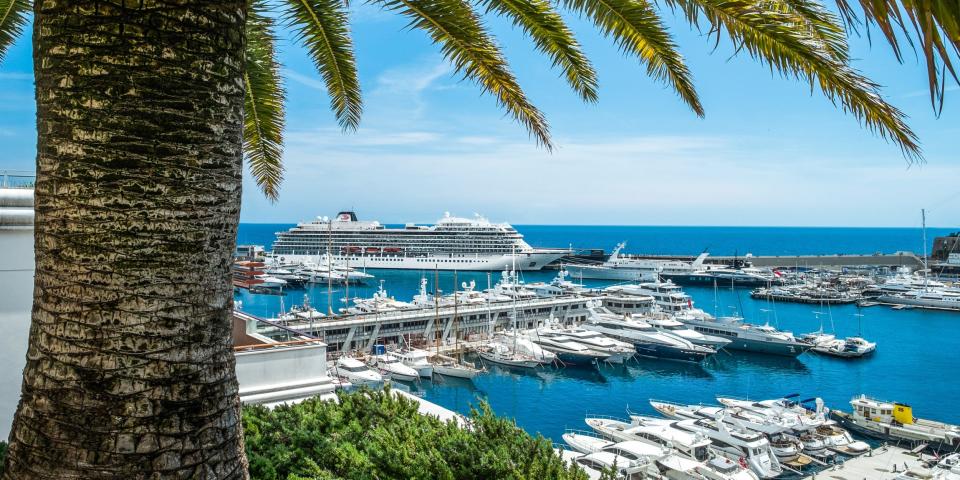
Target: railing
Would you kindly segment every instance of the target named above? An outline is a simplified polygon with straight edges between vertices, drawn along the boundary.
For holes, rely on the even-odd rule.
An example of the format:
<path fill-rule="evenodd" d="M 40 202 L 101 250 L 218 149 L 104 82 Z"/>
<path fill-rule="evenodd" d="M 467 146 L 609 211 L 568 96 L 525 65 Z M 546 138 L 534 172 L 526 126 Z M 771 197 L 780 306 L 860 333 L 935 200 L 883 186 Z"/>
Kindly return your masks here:
<path fill-rule="evenodd" d="M 4 170 L 0 169 L 0 188 L 20 188 L 29 189 L 34 188 L 36 177 L 35 173 L 29 171 L 13 170 Z"/>

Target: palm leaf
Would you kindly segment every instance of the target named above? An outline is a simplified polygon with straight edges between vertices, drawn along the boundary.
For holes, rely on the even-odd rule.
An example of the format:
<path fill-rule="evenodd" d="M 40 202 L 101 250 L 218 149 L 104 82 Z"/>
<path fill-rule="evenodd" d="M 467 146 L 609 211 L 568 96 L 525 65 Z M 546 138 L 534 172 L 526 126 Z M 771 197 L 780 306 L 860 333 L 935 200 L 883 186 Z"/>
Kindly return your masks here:
<path fill-rule="evenodd" d="M 488 12 L 492 11 L 512 19 L 514 25 L 521 27 L 533 41 L 539 50 L 551 58 L 554 66 L 562 69 L 570 86 L 579 94 L 584 101 L 593 102 L 597 101 L 597 79 L 596 74 L 589 61 L 583 53 L 573 34 L 550 3 L 545 0 L 479 0 L 480 4 L 486 7 Z"/>
<path fill-rule="evenodd" d="M 909 159 L 920 158 L 920 151 L 916 136 L 905 123 L 903 113 L 883 99 L 879 92 L 879 86 L 836 58 L 823 46 L 822 41 L 806 29 L 796 27 L 794 14 L 784 12 L 782 7 L 770 8 L 778 0 L 666 0 L 669 4 L 678 5 L 686 11 L 698 11 L 717 29 L 724 29 L 739 51 L 744 48 L 754 58 L 769 65 L 784 75 L 805 79 L 813 86 L 817 86 L 832 101 L 841 103 L 845 111 L 853 113 L 868 128 L 895 142 Z"/>
<path fill-rule="evenodd" d="M 349 26 L 347 9 L 343 0 L 286 0 L 283 14 L 286 24 L 296 33 L 298 41 L 304 44 L 324 82 L 330 96 L 331 106 L 342 128 L 347 129 L 356 129 L 360 120 L 362 109 L 361 92 Z"/>
<path fill-rule="evenodd" d="M 27 25 L 28 15 L 32 7 L 32 2 L 28 0 L 0 0 L 0 64 L 3 61 L 7 50 L 16 40 L 22 34 L 23 28 Z"/>
<path fill-rule="evenodd" d="M 248 11 L 246 30 L 247 41 L 244 79 L 246 91 L 244 109 L 244 151 L 252 176 L 267 198 L 273 200 L 277 199 L 283 176 L 282 155 L 284 116 L 284 99 L 285 93 L 280 75 L 280 66 L 276 56 L 273 20 L 264 14 L 264 5 L 259 1 L 254 1 Z"/>
<path fill-rule="evenodd" d="M 915 48 L 914 36 L 916 36 L 926 63 L 931 103 L 938 113 L 943 108 L 945 76 L 947 72 L 960 85 L 960 79 L 954 66 L 954 62 L 960 53 L 960 1 L 954 0 L 858 0 L 864 17 L 860 19 L 849 0 L 835 0 L 845 20 L 850 26 L 865 25 L 868 29 L 873 25 L 877 26 L 892 48 L 899 61 L 903 60 L 901 42 L 905 41 Z M 901 33 L 903 40 L 897 37 Z"/>
<path fill-rule="evenodd" d="M 470 5 L 461 0 L 374 0 L 382 6 L 410 18 L 409 27 L 427 31 L 435 43 L 439 44 L 443 54 L 463 76 L 476 80 L 485 92 L 491 93 L 504 108 L 535 137 L 537 141 L 548 149 L 552 149 L 547 122 L 542 114 L 528 99 L 510 70 L 502 54 Z"/>
<path fill-rule="evenodd" d="M 703 116 L 704 112 L 697 92 L 694 87 L 691 75 L 666 28 L 655 10 L 646 0 L 563 0 L 564 4 L 570 9 L 590 18 L 603 34 L 614 38 L 620 49 L 637 57 L 647 65 L 648 74 L 657 79 L 668 83 L 698 116 Z"/>

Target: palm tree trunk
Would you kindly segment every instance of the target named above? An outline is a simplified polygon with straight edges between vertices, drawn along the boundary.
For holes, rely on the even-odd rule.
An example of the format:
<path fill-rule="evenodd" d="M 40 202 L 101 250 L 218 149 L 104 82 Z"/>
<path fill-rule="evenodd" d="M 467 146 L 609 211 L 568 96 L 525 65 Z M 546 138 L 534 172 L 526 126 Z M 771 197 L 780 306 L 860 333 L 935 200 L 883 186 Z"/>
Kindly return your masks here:
<path fill-rule="evenodd" d="M 32 322 L 21 400 L 12 428 L 5 479 L 101 478 L 105 479 L 246 478 L 231 335 L 232 298 L 230 270 L 240 207 L 245 1 L 230 0 L 36 0 L 34 38 L 38 138 L 35 235 L 36 271 Z"/>

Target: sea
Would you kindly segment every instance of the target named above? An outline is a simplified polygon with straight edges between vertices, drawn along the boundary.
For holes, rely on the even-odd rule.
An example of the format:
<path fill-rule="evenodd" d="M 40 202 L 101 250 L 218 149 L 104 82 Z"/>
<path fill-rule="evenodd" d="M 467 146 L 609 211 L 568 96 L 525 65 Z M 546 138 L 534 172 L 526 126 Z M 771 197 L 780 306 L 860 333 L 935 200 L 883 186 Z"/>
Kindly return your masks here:
<path fill-rule="evenodd" d="M 597 368 L 550 368 L 528 371 L 496 368 L 472 381 L 451 380 L 425 381 L 410 387 L 415 393 L 446 408 L 466 414 L 483 400 L 498 414 L 513 417 L 520 427 L 558 443 L 566 429 L 587 429 L 583 419 L 588 415 L 627 417 L 627 411 L 655 415 L 648 402 L 653 399 L 699 404 L 716 404 L 717 395 L 766 400 L 796 394 L 801 398 L 822 397 L 829 408 L 848 410 L 850 398 L 862 394 L 913 405 L 915 416 L 960 424 L 960 313 L 916 310 L 894 310 L 887 307 L 823 306 L 751 300 L 748 289 L 685 287 L 698 307 L 715 314 L 739 313 L 750 323 L 767 323 L 799 335 L 822 328 L 841 336 L 860 335 L 879 344 L 875 355 L 861 359 L 838 359 L 806 353 L 795 359 L 724 351 L 701 365 L 646 359 L 633 360 L 624 365 L 604 365 Z M 608 226 L 573 226 L 515 225 L 531 245 L 545 247 L 602 248 L 610 252 L 618 242 L 627 242 L 626 253 L 694 255 L 704 251 L 717 255 L 855 254 L 924 250 L 920 229 L 888 228 Z M 268 317 L 305 300 L 323 312 L 330 304 L 339 309 L 345 297 L 369 297 L 381 286 L 399 300 L 409 300 L 418 290 L 420 278 L 427 278 L 433 290 L 433 272 L 402 270 L 370 270 L 376 279 L 365 286 L 337 287 L 330 293 L 324 286 L 287 292 L 285 296 L 238 293 L 236 297 L 241 309 L 255 315 Z M 237 243 L 270 246 L 276 233 L 292 226 L 284 224 L 241 224 Z M 499 280 L 500 272 L 457 272 L 458 283 L 475 281 L 479 290 Z M 524 282 L 549 281 L 556 271 L 522 272 Z M 440 272 L 438 288 L 451 293 L 455 285 L 453 272 Z M 951 230 L 927 228 L 928 243 Z M 611 284 L 599 281 L 586 281 L 586 286 L 599 287 Z"/>

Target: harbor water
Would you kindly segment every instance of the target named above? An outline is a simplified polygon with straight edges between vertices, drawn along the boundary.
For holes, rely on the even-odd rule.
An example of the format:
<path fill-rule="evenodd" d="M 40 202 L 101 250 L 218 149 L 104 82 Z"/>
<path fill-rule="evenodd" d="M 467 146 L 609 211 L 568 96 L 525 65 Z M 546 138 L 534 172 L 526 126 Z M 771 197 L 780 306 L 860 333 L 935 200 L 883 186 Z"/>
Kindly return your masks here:
<path fill-rule="evenodd" d="M 829 407 L 847 410 L 850 398 L 861 393 L 911 404 L 916 416 L 960 424 L 960 378 L 957 373 L 960 338 L 960 313 L 917 310 L 894 310 L 881 306 L 859 309 L 854 305 L 831 306 L 779 303 L 751 299 L 747 289 L 685 287 L 699 308 L 722 315 L 740 312 L 750 323 L 765 323 L 800 334 L 823 328 L 842 337 L 860 334 L 878 344 L 877 352 L 868 358 L 849 360 L 821 356 L 808 352 L 795 359 L 736 352 L 722 352 L 702 365 L 646 359 L 595 368 L 549 368 L 530 371 L 497 368 L 471 382 L 454 380 L 426 381 L 412 387 L 428 400 L 464 414 L 481 399 L 486 399 L 498 414 L 513 417 L 522 428 L 560 443 L 565 428 L 585 429 L 584 415 L 599 414 L 626 417 L 626 410 L 654 415 L 649 398 L 691 403 L 714 403 L 717 395 L 763 399 L 797 393 L 804 397 L 821 396 Z M 916 229 L 852 229 L 720 227 L 517 227 L 534 246 L 611 248 L 616 242 L 627 240 L 631 252 L 666 254 L 695 254 L 706 248 L 717 254 L 815 254 L 888 252 L 923 249 Z M 284 296 L 237 293 L 242 310 L 258 316 L 274 316 L 281 308 L 302 303 L 305 295 L 320 312 L 344 306 L 345 287 L 336 285 L 328 296 L 327 286 L 321 285 L 290 291 Z M 406 301 L 416 294 L 421 278 L 427 278 L 432 291 L 435 271 L 371 270 L 376 279 L 365 286 L 350 286 L 349 297 L 370 297 L 382 281 L 390 295 Z M 270 245 L 274 233 L 287 225 L 241 225 L 238 242 Z M 475 281 L 479 290 L 500 279 L 499 272 L 457 272 L 457 282 Z M 525 282 L 550 281 L 556 271 L 522 272 Z M 440 271 L 439 288 L 445 293 L 453 292 L 453 272 Z M 586 281 L 586 286 L 605 286 L 610 282 Z M 945 232 L 928 230 L 928 239 Z"/>

